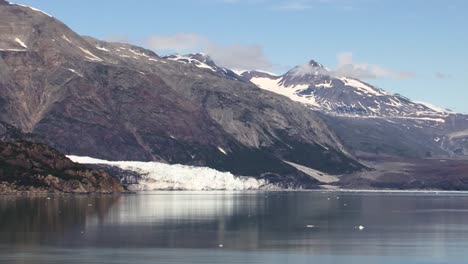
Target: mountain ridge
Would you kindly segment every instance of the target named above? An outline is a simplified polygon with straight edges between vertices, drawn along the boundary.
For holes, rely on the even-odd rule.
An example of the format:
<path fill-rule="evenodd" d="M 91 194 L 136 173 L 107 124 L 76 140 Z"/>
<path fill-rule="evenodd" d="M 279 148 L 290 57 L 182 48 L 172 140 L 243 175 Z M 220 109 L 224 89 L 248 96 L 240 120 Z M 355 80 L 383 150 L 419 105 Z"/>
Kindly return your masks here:
<path fill-rule="evenodd" d="M 365 168 L 345 148 L 323 120 L 307 108 L 275 94 L 260 89 L 228 70 L 213 71 L 207 63 L 196 65 L 184 61 L 161 57 L 149 50 L 124 43 L 111 43 L 78 35 L 61 22 L 29 7 L 13 5 L 0 6 L 0 21 L 12 26 L 0 30 L 3 40 L 0 44 L 0 119 L 28 132 L 33 132 L 42 137 L 44 141 L 63 153 L 112 160 L 156 161 L 199 166 L 206 166 L 240 175 L 261 177 L 276 181 L 284 181 L 301 186 L 315 187 L 317 182 L 284 161 L 285 160 L 331 173 L 340 174 Z M 17 48 L 19 44 L 17 37 L 25 46 L 20 52 Z"/>

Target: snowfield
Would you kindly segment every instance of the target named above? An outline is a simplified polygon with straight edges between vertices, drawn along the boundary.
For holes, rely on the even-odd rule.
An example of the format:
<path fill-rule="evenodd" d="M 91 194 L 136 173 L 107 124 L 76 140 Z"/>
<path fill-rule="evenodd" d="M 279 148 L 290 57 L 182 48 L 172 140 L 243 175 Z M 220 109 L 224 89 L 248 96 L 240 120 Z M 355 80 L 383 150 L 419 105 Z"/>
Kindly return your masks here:
<path fill-rule="evenodd" d="M 130 190 L 135 191 L 168 190 L 195 190 L 199 191 L 206 190 L 247 190 L 272 189 L 273 187 L 264 180 L 260 180 L 250 177 L 238 177 L 226 172 L 222 172 L 206 167 L 197 167 L 182 165 L 171 165 L 158 162 L 113 161 L 100 160 L 88 157 L 74 156 L 67 156 L 68 158 L 77 163 L 85 164 L 104 165 L 114 166 L 124 170 L 136 172 L 142 176 L 138 183 L 127 186 Z"/>

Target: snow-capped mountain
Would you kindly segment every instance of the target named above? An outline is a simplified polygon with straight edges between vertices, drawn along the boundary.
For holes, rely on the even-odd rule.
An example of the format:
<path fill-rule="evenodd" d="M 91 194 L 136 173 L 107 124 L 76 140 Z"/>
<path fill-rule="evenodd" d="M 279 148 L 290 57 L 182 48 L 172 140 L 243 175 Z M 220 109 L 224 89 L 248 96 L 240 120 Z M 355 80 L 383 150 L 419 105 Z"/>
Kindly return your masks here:
<path fill-rule="evenodd" d="M 355 116 L 390 117 L 427 118 L 445 116 L 450 113 L 449 111 L 423 103 L 416 102 L 397 94 L 391 94 L 381 89 L 360 80 L 343 76 L 338 76 L 332 71 L 313 60 L 303 65 L 297 66 L 286 73 L 280 76 L 258 71 L 248 71 L 240 73 L 242 77 L 254 83 L 259 87 L 288 97 L 293 100 L 306 104 L 315 109 L 338 115 Z"/>
<path fill-rule="evenodd" d="M 176 54 L 163 57 L 165 59 L 175 61 L 186 64 L 191 65 L 198 68 L 206 69 L 224 77 L 238 81 L 245 81 L 243 78 L 233 71 L 229 69 L 222 67 L 218 66 L 208 55 L 200 53 L 193 53 L 189 54 L 183 55 Z"/>
<path fill-rule="evenodd" d="M 468 136 L 468 116 L 422 102 L 413 101 L 399 94 L 392 94 L 370 84 L 357 79 L 341 76 L 313 60 L 305 64 L 295 67 L 282 75 L 278 75 L 262 71 L 248 71 L 238 72 L 244 79 L 253 83 L 262 89 L 286 96 L 292 100 L 306 105 L 313 110 L 323 113 L 323 117 L 347 147 L 356 153 L 379 154 L 398 156 L 423 158 L 432 157 L 447 157 L 468 158 Z"/>

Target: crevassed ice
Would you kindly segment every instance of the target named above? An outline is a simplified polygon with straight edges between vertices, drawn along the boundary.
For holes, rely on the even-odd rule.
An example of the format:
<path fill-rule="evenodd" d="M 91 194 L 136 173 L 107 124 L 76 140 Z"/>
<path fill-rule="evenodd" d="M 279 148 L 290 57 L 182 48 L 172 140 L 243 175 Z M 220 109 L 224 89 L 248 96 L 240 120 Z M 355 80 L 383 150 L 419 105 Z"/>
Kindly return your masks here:
<path fill-rule="evenodd" d="M 197 167 L 182 165 L 170 165 L 158 162 L 113 161 L 100 160 L 88 157 L 72 156 L 67 157 L 75 162 L 85 164 L 98 164 L 114 166 L 124 170 L 134 171 L 143 176 L 139 183 L 127 187 L 131 190 L 138 191 L 163 190 L 254 190 L 261 189 L 269 184 L 264 180 L 260 180 L 250 177 L 238 177 L 226 172 L 222 172 L 206 167 Z"/>

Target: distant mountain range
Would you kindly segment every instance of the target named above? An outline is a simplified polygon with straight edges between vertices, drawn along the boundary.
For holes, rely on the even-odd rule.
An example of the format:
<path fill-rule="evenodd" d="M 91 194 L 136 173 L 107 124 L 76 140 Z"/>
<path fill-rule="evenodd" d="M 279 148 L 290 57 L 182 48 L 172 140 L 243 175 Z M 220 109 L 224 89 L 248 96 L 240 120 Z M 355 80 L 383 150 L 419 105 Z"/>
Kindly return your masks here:
<path fill-rule="evenodd" d="M 339 75 L 313 60 L 303 65 L 297 66 L 282 75 L 276 75 L 268 72 L 251 70 L 247 71 L 234 71 L 217 66 L 208 56 L 200 54 L 189 54 L 187 55 L 174 55 L 166 58 L 204 68 L 209 67 L 212 71 L 230 78 L 238 79 L 234 74 L 262 89 L 282 95 L 321 113 L 324 118 L 345 145 L 355 153 L 381 154 L 397 156 L 423 158 L 433 157 L 446 158 L 466 158 L 468 154 L 468 117 L 424 102 L 416 102 L 398 94 L 392 94 L 360 80 Z"/>
<path fill-rule="evenodd" d="M 368 171 L 371 166 L 367 161 L 376 157 L 387 156 L 416 159 L 431 158 L 448 158 L 465 159 L 468 154 L 468 117 L 392 94 L 356 79 L 336 75 L 315 61 L 294 68 L 281 76 L 259 71 L 235 71 L 218 66 L 209 56 L 202 54 L 176 55 L 161 57 L 150 50 L 124 43 L 112 43 L 78 35 L 60 21 L 37 9 L 0 1 L 0 23 L 7 26 L 0 27 L 0 119 L 31 135 L 31 141 L 45 143 L 68 155 L 86 156 L 113 161 L 123 160 L 148 161 L 209 167 L 243 176 L 251 176 L 287 187 L 317 188 L 322 183 L 316 175 L 354 175 Z"/>

